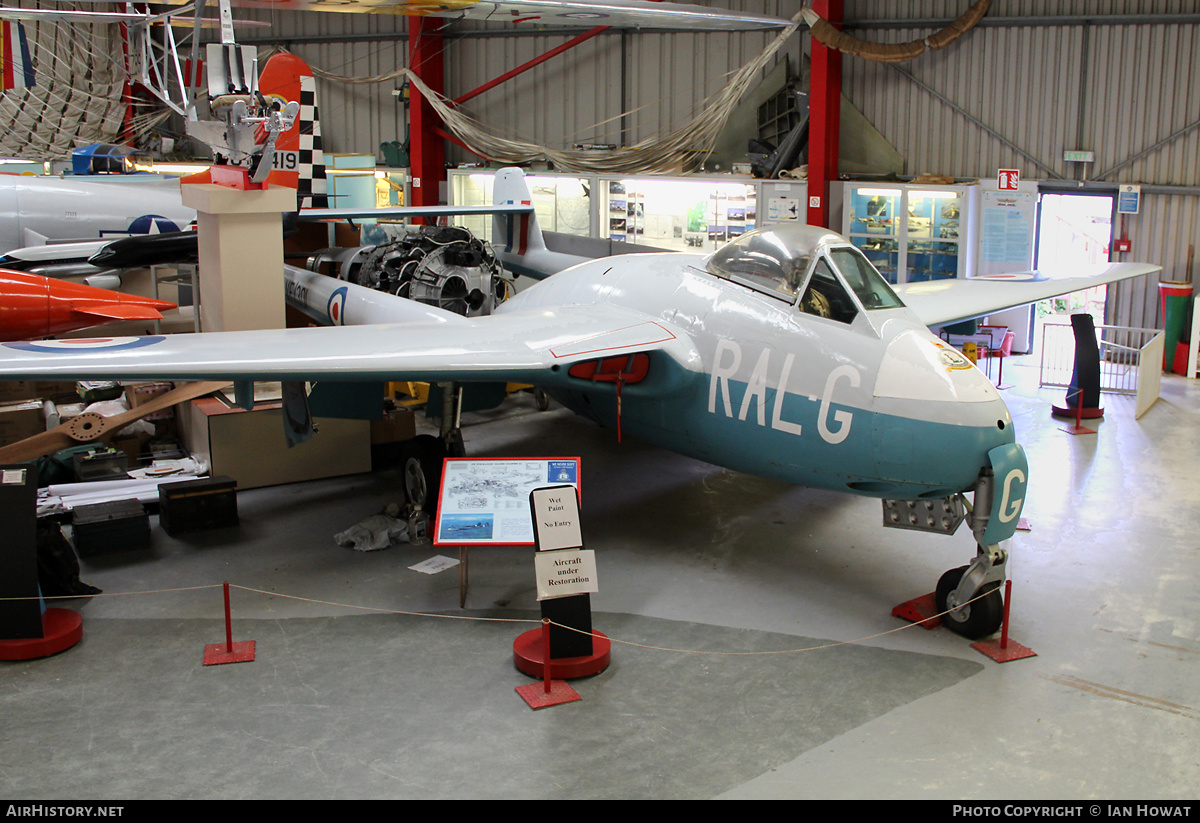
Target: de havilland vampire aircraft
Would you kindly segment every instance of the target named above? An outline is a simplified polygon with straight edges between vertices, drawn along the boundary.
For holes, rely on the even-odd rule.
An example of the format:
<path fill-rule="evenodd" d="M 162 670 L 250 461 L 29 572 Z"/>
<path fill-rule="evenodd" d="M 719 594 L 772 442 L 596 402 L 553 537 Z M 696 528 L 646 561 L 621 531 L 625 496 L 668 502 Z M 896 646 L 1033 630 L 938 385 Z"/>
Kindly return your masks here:
<path fill-rule="evenodd" d="M 957 632 L 977 638 L 999 628 L 1007 553 L 1028 490 L 1028 467 L 1008 410 L 995 387 L 972 363 L 927 328 L 1158 270 L 1150 264 L 1108 264 L 1078 276 L 1056 278 L 1034 273 L 1020 282 L 977 279 L 914 284 L 897 293 L 853 244 L 826 228 L 783 224 L 748 232 L 709 255 L 685 253 L 621 255 L 580 263 L 529 287 L 484 316 L 469 317 L 301 269 L 286 268 L 288 300 L 331 325 L 310 328 L 0 344 L 0 380 L 81 378 L 94 379 L 333 381 L 519 382 L 536 385 L 576 412 L 645 441 L 730 469 L 791 483 L 915 504 L 898 508 L 897 525 L 949 532 L 966 519 L 980 548 L 969 565 L 945 573 L 937 586 L 938 605 L 954 610 L 942 619 Z M 533 252 L 543 245 L 535 216 L 526 215 L 509 238 Z M 527 190 L 509 195 L 498 177 L 495 198 L 529 201 Z M 500 173 L 509 180 L 523 180 L 514 169 Z"/>

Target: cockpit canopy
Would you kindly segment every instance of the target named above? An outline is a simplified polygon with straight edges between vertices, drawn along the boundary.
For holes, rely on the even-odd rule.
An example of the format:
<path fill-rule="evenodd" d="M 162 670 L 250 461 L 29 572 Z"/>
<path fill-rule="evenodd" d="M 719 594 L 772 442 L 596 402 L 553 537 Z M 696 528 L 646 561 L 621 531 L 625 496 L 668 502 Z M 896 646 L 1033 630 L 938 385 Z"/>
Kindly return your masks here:
<path fill-rule="evenodd" d="M 800 309 L 810 313 L 850 323 L 857 309 L 845 290 L 847 286 L 856 296 L 863 309 L 872 310 L 903 307 L 903 303 L 864 255 L 844 238 L 826 229 L 812 226 L 783 224 L 746 233 L 725 245 L 708 258 L 705 268 L 713 275 L 733 281 L 793 304 L 799 299 Z"/>

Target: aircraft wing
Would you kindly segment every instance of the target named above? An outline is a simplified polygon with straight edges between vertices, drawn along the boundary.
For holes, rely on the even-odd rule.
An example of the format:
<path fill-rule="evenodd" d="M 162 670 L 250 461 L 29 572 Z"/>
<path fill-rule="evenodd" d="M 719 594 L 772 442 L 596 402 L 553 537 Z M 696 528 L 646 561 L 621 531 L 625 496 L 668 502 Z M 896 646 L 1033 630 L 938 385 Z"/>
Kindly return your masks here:
<path fill-rule="evenodd" d="M 1160 266 L 1143 263 L 1109 263 L 1100 265 L 1072 267 L 1072 274 L 1038 271 L 966 278 L 915 282 L 893 287 L 905 304 L 928 326 L 939 326 L 975 318 L 1082 290 L 1160 271 Z"/>
<path fill-rule="evenodd" d="M 193 261 L 197 259 L 198 234 L 193 230 L 169 233 L 130 235 L 113 240 L 109 239 L 71 243 L 46 244 L 11 250 L 0 256 L 0 264 L 13 269 L 34 271 L 51 276 L 66 276 L 91 273 L 86 268 L 115 270 Z M 452 205 L 404 206 L 377 208 L 347 208 L 304 209 L 298 212 L 297 219 L 304 222 L 330 221 L 350 221 L 358 219 L 397 220 L 415 217 L 437 217 L 460 215 L 525 214 L 534 212 L 531 204 L 456 206 Z"/>
<path fill-rule="evenodd" d="M 11 19 L 29 21 L 58 21 L 69 20 L 78 22 L 112 23 L 117 22 L 132 23 L 146 21 L 150 15 L 134 12 L 130 13 L 122 12 L 45 9 L 36 9 L 13 7 L 0 7 L 0 19 Z"/>
<path fill-rule="evenodd" d="M 636 353 L 664 353 L 685 370 L 700 374 L 700 357 L 687 333 L 669 323 L 635 312 L 602 305 L 507 313 L 467 319 L 426 306 L 427 311 L 448 317 L 420 317 L 409 323 L 111 338 L 50 340 L 0 344 L 0 380 L 50 379 L 215 380 L 347 380 L 351 381 L 402 380 L 476 382 L 509 381 L 540 384 L 563 379 L 572 363 Z M 650 384 L 638 390 L 655 391 Z"/>
<path fill-rule="evenodd" d="M 513 2 L 457 0 L 340 0 L 334 4 L 324 0 L 232 0 L 233 7 L 388 14 L 399 14 L 534 25 L 634 27 L 656 29 L 734 30 L 781 29 L 793 24 L 790 20 L 705 6 L 638 0 L 609 0 L 605 2 L 569 2 L 565 0 L 517 0 Z M 185 0 L 169 0 L 175 6 Z"/>
<path fill-rule="evenodd" d="M 347 220 L 368 218 L 383 219 L 395 219 L 411 217 L 433 217 L 469 215 L 518 214 L 533 213 L 533 207 L 529 204 L 508 204 L 504 205 L 449 205 L 374 207 L 356 208 L 345 207 L 300 209 L 297 219 L 302 221 Z"/>
<path fill-rule="evenodd" d="M 661 29 L 685 29 L 717 31 L 782 29 L 794 24 L 790 20 L 705 6 L 641 0 L 609 0 L 605 2 L 570 2 L 566 0 L 478 0 L 339 0 L 335 4 L 325 0 L 232 0 L 231 5 L 240 8 L 286 9 L 296 11 L 326 11 L 423 16 L 513 24 Z M 57 18 L 96 22 L 135 22 L 157 18 L 151 15 L 96 11 L 70 11 L 11 8 L 0 7 L 0 18 L 32 20 Z M 185 5 L 192 0 L 168 0 L 168 6 Z M 171 22 L 178 25 L 188 22 L 176 16 Z M 259 25 L 268 25 L 264 22 L 250 21 Z"/>
<path fill-rule="evenodd" d="M 190 27 L 194 25 L 194 18 L 190 9 L 182 9 L 178 12 L 165 13 L 100 11 L 77 9 L 46 9 L 11 7 L 0 7 L 0 19 L 8 19 L 38 22 L 62 22 L 66 21 L 82 23 L 151 23 L 168 22 L 173 26 Z M 270 25 L 269 21 L 247 20 L 232 21 L 234 26 L 264 28 Z M 200 20 L 203 26 L 220 26 L 220 19 L 207 17 Z M 83 2 L 108 3 L 112 0 L 83 0 Z"/>

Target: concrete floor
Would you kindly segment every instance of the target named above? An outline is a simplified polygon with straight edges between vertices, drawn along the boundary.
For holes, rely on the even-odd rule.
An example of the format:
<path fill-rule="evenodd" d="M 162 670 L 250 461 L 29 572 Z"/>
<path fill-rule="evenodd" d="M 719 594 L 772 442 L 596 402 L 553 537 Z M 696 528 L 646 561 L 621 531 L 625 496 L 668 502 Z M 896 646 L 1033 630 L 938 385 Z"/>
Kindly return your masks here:
<path fill-rule="evenodd" d="M 740 475 L 627 441 L 558 409 L 539 414 L 526 395 L 509 399 L 501 413 L 473 416 L 465 437 L 470 455 L 581 455 L 584 538 L 599 558 L 600 592 L 592 598 L 595 627 L 615 641 L 609 669 L 573 683 L 582 700 L 533 712 L 513 690 L 529 682 L 511 663 L 512 641 L 538 618 L 529 549 L 473 550 L 467 608 L 459 610 L 457 570 L 427 576 L 407 568 L 440 552 L 429 544 L 362 553 L 336 546 L 331 536 L 398 498 L 396 471 L 239 492 L 240 526 L 173 539 L 154 527 L 152 549 L 85 560 L 82 577 L 105 594 L 66 603 L 84 615 L 84 640 L 52 659 L 0 665 L 0 774 L 5 796 L 34 799 L 247 798 L 705 798 L 1194 799 L 1200 794 L 1200 506 L 1200 383 L 1167 376 L 1158 405 L 1135 422 L 1132 399 L 1106 395 L 1097 435 L 1071 436 L 1047 412 L 1063 392 L 1036 389 L 1037 370 L 1015 358 L 1006 365 L 1007 398 L 1031 463 L 1030 526 L 1012 548 L 1012 637 L 1038 656 L 997 665 L 946 629 L 928 631 L 891 617 L 892 606 L 932 590 L 941 572 L 969 561 L 975 549 L 966 529 L 951 538 L 882 529 L 879 501 L 801 489 Z M 256 640 L 255 662 L 202 667 L 203 645 L 224 641 L 220 582 L 233 583 L 234 640 Z"/>

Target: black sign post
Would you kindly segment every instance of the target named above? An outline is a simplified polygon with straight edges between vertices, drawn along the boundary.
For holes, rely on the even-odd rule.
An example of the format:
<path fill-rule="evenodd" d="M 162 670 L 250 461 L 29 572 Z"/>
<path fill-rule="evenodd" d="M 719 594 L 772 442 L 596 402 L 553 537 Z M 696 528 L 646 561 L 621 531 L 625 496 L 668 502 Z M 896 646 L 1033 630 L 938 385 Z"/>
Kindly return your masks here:
<path fill-rule="evenodd" d="M 0 466 L 0 521 L 4 526 L 4 539 L 0 541 L 0 660 L 21 660 L 49 656 L 72 646 L 82 638 L 81 619 L 76 612 L 65 609 L 43 609 L 38 577 L 36 505 L 37 495 L 37 472 L 32 464 Z"/>
<path fill-rule="evenodd" d="M 23 598 L 0 600 L 0 638 L 9 639 L 43 638 L 42 610 L 37 572 L 36 517 L 37 474 L 32 465 L 0 466 L 0 522 L 4 523 L 5 536 L 0 545 L 0 598 Z"/>

